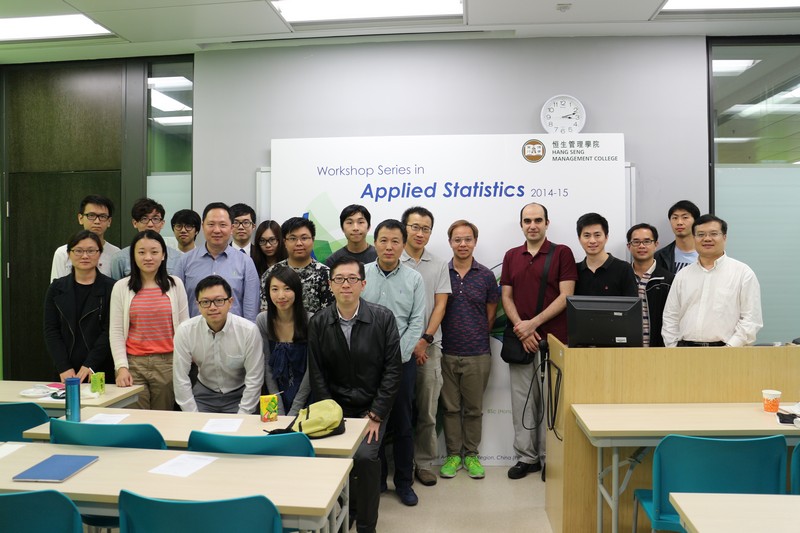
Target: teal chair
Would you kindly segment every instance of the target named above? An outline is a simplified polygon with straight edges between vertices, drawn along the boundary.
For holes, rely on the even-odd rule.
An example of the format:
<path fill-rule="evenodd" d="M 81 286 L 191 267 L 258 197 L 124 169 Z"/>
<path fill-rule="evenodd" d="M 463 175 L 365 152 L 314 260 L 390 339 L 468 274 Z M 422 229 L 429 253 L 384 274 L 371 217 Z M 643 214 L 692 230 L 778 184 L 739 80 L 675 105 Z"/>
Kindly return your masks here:
<path fill-rule="evenodd" d="M 794 447 L 794 449 L 791 458 L 790 470 L 791 474 L 791 494 L 800 495 L 800 443 Z"/>
<path fill-rule="evenodd" d="M 54 490 L 0 494 L 0 531 L 9 532 L 40 533 L 82 533 L 81 517 L 77 508 L 73 502 L 63 494 Z"/>
<path fill-rule="evenodd" d="M 58 419 L 51 419 L 50 428 L 50 442 L 57 444 L 71 444 L 75 445 L 154 449 L 167 449 L 166 443 L 158 430 L 150 424 L 92 424 L 83 422 L 74 422 Z M 91 530 L 119 528 L 119 519 L 113 516 L 82 515 L 83 521 Z"/>
<path fill-rule="evenodd" d="M 91 424 L 83 422 L 74 422 L 58 419 L 51 419 L 50 428 L 50 443 L 65 444 L 130 448 L 159 449 L 167 449 L 166 443 L 158 430 L 150 424 Z"/>
<path fill-rule="evenodd" d="M 670 492 L 725 493 L 782 494 L 786 493 L 786 475 L 787 445 L 784 435 L 746 439 L 723 439 L 674 435 L 667 435 L 656 448 L 653 458 L 652 490 L 636 489 L 634 495 L 633 533 L 637 530 L 638 505 L 642 506 L 650 520 L 652 529 L 683 532 L 678 514 L 669 501 Z"/>
<path fill-rule="evenodd" d="M 177 501 L 149 498 L 125 490 L 121 490 L 119 498 L 120 533 L 216 533 L 228 531 L 257 531 L 267 533 L 276 533 L 281 531 L 281 517 L 275 505 L 267 498 L 261 495 L 225 500 L 207 501 Z"/>
<path fill-rule="evenodd" d="M 0 404 L 0 442 L 5 441 L 28 441 L 31 439 L 25 439 L 21 436 L 24 431 L 45 423 L 49 420 L 49 417 L 42 407 L 32 402 L 20 402 L 18 403 L 6 403 Z"/>
<path fill-rule="evenodd" d="M 307 435 L 300 433 L 293 433 L 253 436 L 240 436 L 208 433 L 197 431 L 191 431 L 187 447 L 190 451 L 258 455 L 290 456 L 303 457 L 315 457 L 315 451 Z"/>

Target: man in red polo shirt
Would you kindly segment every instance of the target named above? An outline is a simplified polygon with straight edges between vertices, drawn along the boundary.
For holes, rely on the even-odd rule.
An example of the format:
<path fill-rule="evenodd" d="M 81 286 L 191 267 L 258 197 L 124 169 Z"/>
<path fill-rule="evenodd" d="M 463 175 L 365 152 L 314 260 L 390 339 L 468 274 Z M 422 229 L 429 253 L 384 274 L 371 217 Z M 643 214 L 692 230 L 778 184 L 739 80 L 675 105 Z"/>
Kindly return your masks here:
<path fill-rule="evenodd" d="M 573 253 L 567 246 L 552 243 L 545 238 L 549 223 L 547 208 L 542 205 L 531 203 L 523 207 L 520 214 L 520 225 L 526 241 L 523 245 L 511 249 L 505 254 L 500 282 L 502 302 L 507 318 L 505 342 L 519 342 L 525 352 L 534 353 L 539 352 L 539 342 L 551 333 L 562 341 L 567 342 L 566 298 L 574 293 L 577 271 Z M 543 403 L 537 386 L 531 387 L 531 382 L 535 378 L 538 361 L 538 357 L 534 362 L 526 364 L 509 364 L 512 411 L 514 430 L 514 449 L 520 460 L 507 472 L 510 479 L 519 479 L 542 468 L 545 452 L 544 444 Z M 542 282 L 546 282 L 543 306 L 537 313 L 540 286 Z M 546 257 L 554 247 L 547 278 L 543 280 Z M 526 402 L 532 407 L 525 411 Z M 533 397 L 527 402 L 529 391 Z"/>

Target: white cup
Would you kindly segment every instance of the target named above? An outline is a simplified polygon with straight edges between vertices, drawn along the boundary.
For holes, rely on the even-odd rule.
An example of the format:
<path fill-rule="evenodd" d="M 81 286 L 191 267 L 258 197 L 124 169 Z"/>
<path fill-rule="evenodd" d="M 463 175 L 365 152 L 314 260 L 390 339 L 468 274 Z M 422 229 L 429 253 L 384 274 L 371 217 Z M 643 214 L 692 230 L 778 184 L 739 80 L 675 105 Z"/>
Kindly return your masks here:
<path fill-rule="evenodd" d="M 781 391 L 766 389 L 762 391 L 762 398 L 764 411 L 769 412 L 777 412 L 780 404 Z"/>

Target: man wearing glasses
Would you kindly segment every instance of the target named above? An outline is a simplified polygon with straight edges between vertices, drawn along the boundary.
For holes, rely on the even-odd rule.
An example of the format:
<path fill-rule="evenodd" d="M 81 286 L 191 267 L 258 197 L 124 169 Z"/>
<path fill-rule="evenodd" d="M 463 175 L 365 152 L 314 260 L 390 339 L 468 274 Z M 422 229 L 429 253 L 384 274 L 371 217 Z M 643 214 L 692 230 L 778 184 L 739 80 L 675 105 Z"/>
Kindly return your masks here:
<path fill-rule="evenodd" d="M 234 299 L 231 287 L 223 277 L 213 275 L 205 278 L 196 285 L 193 297 L 202 314 L 182 323 L 177 329 L 174 340 L 173 383 L 176 401 L 183 411 L 201 412 L 251 414 L 255 411 L 264 379 L 264 365 L 261 335 L 253 323 L 230 312 Z M 198 368 L 197 383 L 192 387 L 189 374 L 192 361 Z"/>
<path fill-rule="evenodd" d="M 658 230 L 648 223 L 640 223 L 630 228 L 626 235 L 628 248 L 632 258 L 632 266 L 637 282 L 638 293 L 642 301 L 643 343 L 644 347 L 663 347 L 664 343 L 661 333 L 663 311 L 674 276 L 670 271 L 658 264 L 654 257 L 655 251 L 658 245 Z"/>
<path fill-rule="evenodd" d="M 177 242 L 178 250 L 183 253 L 187 253 L 195 248 L 195 242 L 201 228 L 201 220 L 199 214 L 190 209 L 184 209 L 176 212 L 172 217 L 171 222 L 171 226 Z"/>
<path fill-rule="evenodd" d="M 727 233 L 727 222 L 708 213 L 695 220 L 692 230 L 698 255 L 698 261 L 685 267 L 676 275 L 667 299 L 663 317 L 662 337 L 667 347 L 682 346 L 741 346 L 754 344 L 757 333 L 763 326 L 759 283 L 753 271 L 747 265 L 728 256 L 725 252 Z"/>
<path fill-rule="evenodd" d="M 254 209 L 243 203 L 238 203 L 231 206 L 231 211 L 233 230 L 231 245 L 234 249 L 239 250 L 250 258 L 251 247 L 252 243 L 250 239 L 255 228 L 255 223 L 256 215 Z"/>
<path fill-rule="evenodd" d="M 414 348 L 413 353 L 417 367 L 415 402 L 417 411 L 416 424 L 414 431 L 416 477 L 425 487 L 437 484 L 437 478 L 433 471 L 433 460 L 438 457 L 438 436 L 436 432 L 436 422 L 439 398 L 443 383 L 441 366 L 442 354 L 442 334 L 440 325 L 444 316 L 451 287 L 447 264 L 429 252 L 426 247 L 429 242 L 434 223 L 434 216 L 427 208 L 417 206 L 406 209 L 401 218 L 408 235 L 401 258 L 402 264 L 420 273 L 425 287 L 425 328 Z"/>
<path fill-rule="evenodd" d="M 375 532 L 379 510 L 381 464 L 377 454 L 383 440 L 389 416 L 399 385 L 401 364 L 400 340 L 396 322 L 392 312 L 383 306 L 368 302 L 360 297 L 366 283 L 364 265 L 348 255 L 337 260 L 332 266 L 331 288 L 335 297 L 335 304 L 318 312 L 309 322 L 308 337 L 309 377 L 314 396 L 318 400 L 332 398 L 340 404 L 346 417 L 365 417 L 369 419 L 365 437 L 354 454 L 351 481 L 350 526 L 355 521 L 359 533 Z"/>
<path fill-rule="evenodd" d="M 261 280 L 261 309 L 266 310 L 269 291 L 265 285 L 267 277 L 272 270 L 280 266 L 287 266 L 293 269 L 299 276 L 302 282 L 303 289 L 302 300 L 305 311 L 312 314 L 330 305 L 334 300 L 329 284 L 329 268 L 312 257 L 316 230 L 313 222 L 305 218 L 299 217 L 292 217 L 285 221 L 281 227 L 287 253 L 287 259 L 280 261 L 274 265 L 263 274 Z"/>
<path fill-rule="evenodd" d="M 204 246 L 196 248 L 182 255 L 176 273 L 184 283 L 187 292 L 190 316 L 197 316 L 200 312 L 194 297 L 195 288 L 199 282 L 210 275 L 218 275 L 225 279 L 232 289 L 234 298 L 231 304 L 231 312 L 254 323 L 259 310 L 259 281 L 255 266 L 251 258 L 235 250 L 229 245 L 232 228 L 229 206 L 221 202 L 215 202 L 207 205 L 203 212 L 203 231 L 206 242 Z"/>
<path fill-rule="evenodd" d="M 81 201 L 78 213 L 78 223 L 82 225 L 84 229 L 96 234 L 100 239 L 103 245 L 103 250 L 97 267 L 99 271 L 109 277 L 111 273 L 111 262 L 114 255 L 120 251 L 118 247 L 104 240 L 105 233 L 111 225 L 114 205 L 110 199 L 99 195 L 88 195 Z M 67 275 L 73 270 L 66 244 L 57 249 L 54 253 L 51 270 L 51 281 Z"/>
<path fill-rule="evenodd" d="M 149 229 L 160 233 L 164 226 L 165 209 L 161 204 L 150 198 L 140 198 L 133 205 L 131 210 L 132 224 L 138 233 Z M 129 276 L 131 271 L 130 260 L 130 245 L 115 254 L 111 261 L 111 277 L 116 280 Z M 179 254 L 173 249 L 167 251 L 167 270 L 169 274 L 177 274 Z"/>

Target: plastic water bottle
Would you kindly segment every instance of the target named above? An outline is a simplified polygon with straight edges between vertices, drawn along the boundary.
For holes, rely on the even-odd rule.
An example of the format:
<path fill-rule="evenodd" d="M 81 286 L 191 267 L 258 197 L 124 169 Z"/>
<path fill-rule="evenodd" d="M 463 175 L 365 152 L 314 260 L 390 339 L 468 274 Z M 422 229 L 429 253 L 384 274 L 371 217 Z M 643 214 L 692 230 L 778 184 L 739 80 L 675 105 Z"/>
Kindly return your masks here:
<path fill-rule="evenodd" d="M 80 407 L 80 378 L 68 378 L 65 380 L 66 386 L 66 417 L 67 421 L 80 422 L 81 419 L 80 414 L 81 405 Z"/>

